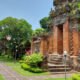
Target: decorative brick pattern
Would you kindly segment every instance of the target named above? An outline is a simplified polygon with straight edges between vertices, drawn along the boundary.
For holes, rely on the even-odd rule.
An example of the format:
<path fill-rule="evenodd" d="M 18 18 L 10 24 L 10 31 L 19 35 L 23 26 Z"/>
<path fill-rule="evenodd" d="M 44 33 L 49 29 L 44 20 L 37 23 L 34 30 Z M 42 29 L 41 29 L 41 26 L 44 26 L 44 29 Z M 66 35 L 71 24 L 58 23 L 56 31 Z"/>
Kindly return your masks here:
<path fill-rule="evenodd" d="M 75 56 L 77 54 L 79 47 L 79 34 L 75 29 L 72 31 L 73 35 L 73 55 Z"/>

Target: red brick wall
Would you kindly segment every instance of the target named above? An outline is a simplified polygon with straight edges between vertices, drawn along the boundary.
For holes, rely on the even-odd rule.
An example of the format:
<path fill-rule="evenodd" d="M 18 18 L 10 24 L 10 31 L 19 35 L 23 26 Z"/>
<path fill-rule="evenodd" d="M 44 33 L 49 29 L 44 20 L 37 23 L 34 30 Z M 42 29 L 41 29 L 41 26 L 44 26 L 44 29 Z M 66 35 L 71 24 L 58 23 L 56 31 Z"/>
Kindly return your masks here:
<path fill-rule="evenodd" d="M 47 39 L 42 39 L 41 42 L 40 52 L 44 55 L 46 55 L 48 52 L 47 46 L 48 48 L 47 43 Z"/>
<path fill-rule="evenodd" d="M 33 48 L 34 44 L 33 46 L 33 41 L 31 41 L 31 53 L 33 53 Z"/>
<path fill-rule="evenodd" d="M 53 53 L 58 53 L 58 27 L 54 26 L 53 29 L 53 33 L 54 31 L 53 36 Z"/>
<path fill-rule="evenodd" d="M 69 24 L 67 20 L 63 25 L 63 51 L 67 50 L 66 51 L 68 52 L 69 55 Z"/>
<path fill-rule="evenodd" d="M 79 35 L 79 55 L 80 53 L 80 33 Z"/>
<path fill-rule="evenodd" d="M 79 43 L 80 45 L 79 40 L 79 34 L 75 29 L 72 31 L 73 35 L 73 55 L 76 55 L 79 49 Z"/>
<path fill-rule="evenodd" d="M 68 54 L 70 53 L 69 48 L 70 46 L 68 45 L 72 43 L 69 43 L 69 37 L 70 39 L 69 34 L 69 24 L 67 20 L 63 25 L 62 28 L 63 26 L 63 31 L 61 31 L 59 27 L 55 26 L 53 28 L 53 34 L 48 37 L 48 40 L 47 39 L 47 38 L 41 40 L 40 47 L 40 52 L 44 55 L 49 52 L 52 53 L 58 53 L 62 54 L 63 52 L 63 51 L 67 50 Z M 78 51 L 80 46 L 80 41 L 79 43 L 80 39 L 80 36 L 78 32 L 74 29 L 72 32 L 73 36 L 72 34 L 73 39 L 72 44 L 73 42 L 73 47 L 72 45 L 73 49 L 72 48 L 73 51 L 73 55 L 76 55 Z M 31 42 L 31 50 L 33 53 L 33 46 L 34 46 L 33 42 Z M 49 44 L 48 46 L 48 41 L 49 39 Z"/>
<path fill-rule="evenodd" d="M 58 27 L 54 26 L 53 29 L 54 34 L 53 35 L 53 53 L 55 53 L 62 54 L 63 52 L 63 31 L 57 26 Z M 62 27 L 63 27 L 63 26 L 62 25 Z"/>
<path fill-rule="evenodd" d="M 49 41 L 49 47 L 48 51 L 51 55 L 53 52 L 53 41 L 54 43 L 53 38 L 53 34 L 51 34 L 48 39 Z"/>

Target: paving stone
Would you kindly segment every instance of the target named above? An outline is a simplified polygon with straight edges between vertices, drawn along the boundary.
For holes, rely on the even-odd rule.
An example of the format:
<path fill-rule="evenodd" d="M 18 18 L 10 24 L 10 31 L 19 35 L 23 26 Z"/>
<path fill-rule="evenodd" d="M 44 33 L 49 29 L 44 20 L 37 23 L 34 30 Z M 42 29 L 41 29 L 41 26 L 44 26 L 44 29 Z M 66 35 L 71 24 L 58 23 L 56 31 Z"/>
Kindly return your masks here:
<path fill-rule="evenodd" d="M 62 78 L 66 75 L 63 74 L 60 74 L 48 75 L 35 76 L 27 77 L 21 75 L 17 72 L 12 69 L 11 68 L 11 67 L 6 66 L 4 63 L 0 62 L 0 73 L 5 79 L 6 80 L 38 80 L 52 78 L 58 78 L 56 77 L 61 78 Z M 72 74 L 67 74 L 67 77 L 70 77 L 74 74 L 76 74 L 74 73 Z"/>
<path fill-rule="evenodd" d="M 28 80 L 27 77 L 24 77 L 22 76 L 18 73 L 9 67 L 4 64 L 5 63 L 0 62 L 0 74 L 2 74 L 2 75 L 5 79 L 6 80 L 25 80 L 23 79 Z"/>

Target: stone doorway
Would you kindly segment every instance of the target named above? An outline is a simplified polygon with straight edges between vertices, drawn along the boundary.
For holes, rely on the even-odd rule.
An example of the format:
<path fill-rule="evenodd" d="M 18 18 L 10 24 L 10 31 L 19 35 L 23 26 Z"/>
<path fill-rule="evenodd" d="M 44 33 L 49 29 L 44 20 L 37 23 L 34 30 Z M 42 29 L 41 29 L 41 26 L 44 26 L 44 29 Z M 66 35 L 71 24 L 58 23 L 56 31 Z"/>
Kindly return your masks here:
<path fill-rule="evenodd" d="M 58 52 L 59 54 L 63 54 L 63 24 L 59 24 L 61 25 L 58 25 Z"/>

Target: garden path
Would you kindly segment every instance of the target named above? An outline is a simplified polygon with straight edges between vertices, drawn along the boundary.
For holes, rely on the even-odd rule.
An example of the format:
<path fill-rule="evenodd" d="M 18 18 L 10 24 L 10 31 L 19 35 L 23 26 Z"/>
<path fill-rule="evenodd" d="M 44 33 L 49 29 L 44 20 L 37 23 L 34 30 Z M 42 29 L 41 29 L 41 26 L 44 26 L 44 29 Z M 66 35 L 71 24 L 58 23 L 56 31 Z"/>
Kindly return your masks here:
<path fill-rule="evenodd" d="M 28 80 L 28 78 L 22 76 L 15 71 L 13 70 L 9 67 L 4 64 L 5 63 L 0 62 L 0 73 L 4 78 L 6 80 Z"/>
<path fill-rule="evenodd" d="M 0 73 L 5 79 L 6 80 L 38 80 L 42 79 L 55 78 L 63 78 L 64 76 L 64 74 L 60 74 L 52 75 L 44 75 L 38 76 L 26 77 L 22 76 L 18 73 L 9 67 L 4 64 L 5 63 L 0 62 Z M 67 74 L 67 77 L 70 77 L 74 74 Z"/>

